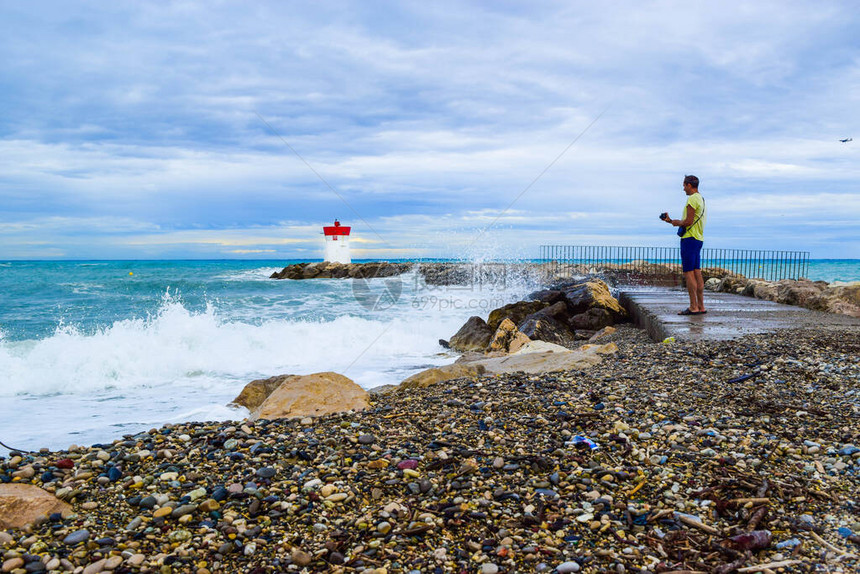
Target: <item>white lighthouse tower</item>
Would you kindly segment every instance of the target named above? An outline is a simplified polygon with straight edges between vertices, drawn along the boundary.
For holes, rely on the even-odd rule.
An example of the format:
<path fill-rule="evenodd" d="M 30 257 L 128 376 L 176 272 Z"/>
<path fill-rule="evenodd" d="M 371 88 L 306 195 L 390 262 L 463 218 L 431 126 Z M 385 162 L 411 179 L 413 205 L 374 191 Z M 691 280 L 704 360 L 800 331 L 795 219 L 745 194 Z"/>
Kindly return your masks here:
<path fill-rule="evenodd" d="M 325 248 L 324 261 L 329 262 L 347 264 L 351 264 L 351 258 L 349 242 L 350 227 L 341 226 L 340 222 L 336 219 L 333 226 L 324 226 L 323 230 L 325 238 Z"/>

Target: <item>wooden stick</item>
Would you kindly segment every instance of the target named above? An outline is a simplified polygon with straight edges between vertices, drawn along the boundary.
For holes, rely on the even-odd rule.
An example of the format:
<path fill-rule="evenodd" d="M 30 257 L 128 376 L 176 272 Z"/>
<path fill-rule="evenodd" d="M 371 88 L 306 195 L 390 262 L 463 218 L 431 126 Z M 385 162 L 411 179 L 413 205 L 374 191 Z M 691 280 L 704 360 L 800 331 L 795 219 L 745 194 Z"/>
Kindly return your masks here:
<path fill-rule="evenodd" d="M 752 566 L 737 569 L 738 574 L 739 573 L 759 572 L 776 568 L 781 568 L 801 563 L 801 560 L 785 560 L 787 561 L 774 562 Z"/>
<path fill-rule="evenodd" d="M 813 531 L 809 531 L 809 534 L 818 542 L 830 550 L 835 552 L 843 557 L 856 559 L 858 556 L 852 553 L 847 552 L 837 547 L 823 539 L 818 534 Z"/>
<path fill-rule="evenodd" d="M 749 503 L 758 504 L 770 504 L 770 498 L 737 498 L 729 500 L 730 503 L 743 504 Z"/>
<path fill-rule="evenodd" d="M 707 525 L 702 522 L 686 516 L 679 514 L 677 517 L 679 521 L 687 525 L 692 527 L 697 528 L 706 532 L 713 535 L 722 535 L 721 531 L 711 526 Z"/>
<path fill-rule="evenodd" d="M 628 493 L 628 496 L 632 496 L 634 494 L 639 490 L 646 484 L 647 480 L 648 479 L 643 479 L 633 490 Z"/>
<path fill-rule="evenodd" d="M 747 530 L 754 531 L 768 511 L 768 506 L 760 506 L 751 516 L 747 526 Z"/>
<path fill-rule="evenodd" d="M 665 509 L 658 512 L 648 517 L 647 521 L 652 522 L 664 517 L 670 515 L 674 513 L 674 511 L 670 509 Z"/>

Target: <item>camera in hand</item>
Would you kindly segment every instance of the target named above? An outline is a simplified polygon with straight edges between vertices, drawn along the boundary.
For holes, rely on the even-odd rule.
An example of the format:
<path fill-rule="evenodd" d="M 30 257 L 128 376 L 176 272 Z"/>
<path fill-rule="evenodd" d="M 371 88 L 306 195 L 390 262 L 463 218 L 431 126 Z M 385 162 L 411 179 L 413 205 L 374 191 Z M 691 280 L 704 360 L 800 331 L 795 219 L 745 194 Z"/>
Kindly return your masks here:
<path fill-rule="evenodd" d="M 667 212 L 664 212 L 659 215 L 659 217 L 660 219 L 665 221 L 669 219 L 669 216 Z"/>

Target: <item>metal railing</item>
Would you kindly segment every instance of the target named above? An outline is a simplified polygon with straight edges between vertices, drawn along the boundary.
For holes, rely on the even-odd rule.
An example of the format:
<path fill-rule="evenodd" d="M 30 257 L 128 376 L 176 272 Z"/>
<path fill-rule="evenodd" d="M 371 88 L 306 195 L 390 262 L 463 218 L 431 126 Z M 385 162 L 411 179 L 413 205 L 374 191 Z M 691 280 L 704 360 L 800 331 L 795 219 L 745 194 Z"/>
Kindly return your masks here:
<path fill-rule="evenodd" d="M 672 277 L 680 278 L 680 248 L 565 245 L 543 245 L 540 249 L 540 258 L 549 273 L 557 276 L 596 273 L 609 273 L 625 275 L 633 282 L 647 282 L 649 278 Z M 809 251 L 780 251 L 703 248 L 701 255 L 701 266 L 705 275 L 719 277 L 732 274 L 772 281 L 783 279 L 796 279 L 808 276 L 809 264 Z"/>

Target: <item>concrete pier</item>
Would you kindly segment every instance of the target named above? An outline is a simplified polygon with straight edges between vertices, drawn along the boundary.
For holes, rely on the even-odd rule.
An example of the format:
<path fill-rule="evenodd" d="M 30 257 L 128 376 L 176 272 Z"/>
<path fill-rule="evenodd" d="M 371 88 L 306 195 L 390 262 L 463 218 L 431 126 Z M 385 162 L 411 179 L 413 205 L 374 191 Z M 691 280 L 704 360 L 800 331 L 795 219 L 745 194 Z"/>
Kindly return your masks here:
<path fill-rule="evenodd" d="M 842 315 L 815 311 L 734 294 L 705 292 L 705 306 L 708 312 L 704 315 L 682 316 L 676 314 L 690 306 L 687 291 L 679 288 L 656 288 L 633 288 L 621 291 L 619 300 L 630 313 L 635 323 L 647 331 L 652 340 L 661 341 L 668 337 L 673 337 L 677 340 L 727 340 L 754 333 L 772 332 L 779 329 L 809 327 L 860 327 L 860 319 Z"/>

